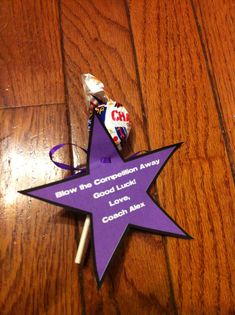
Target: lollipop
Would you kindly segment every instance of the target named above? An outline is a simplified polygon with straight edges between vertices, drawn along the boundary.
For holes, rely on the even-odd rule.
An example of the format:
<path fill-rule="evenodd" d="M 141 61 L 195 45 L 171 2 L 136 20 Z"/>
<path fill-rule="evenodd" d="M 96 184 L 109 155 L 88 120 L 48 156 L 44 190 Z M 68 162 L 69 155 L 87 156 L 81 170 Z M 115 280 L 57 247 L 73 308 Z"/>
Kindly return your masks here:
<path fill-rule="evenodd" d="M 129 116 L 128 112 L 123 105 L 114 101 L 110 99 L 108 95 L 104 89 L 104 84 L 91 74 L 83 74 L 82 79 L 85 97 L 86 104 L 90 115 L 92 115 L 94 110 L 96 111 L 118 148 L 121 150 L 121 146 L 127 139 L 129 135 L 131 127 L 129 120 Z M 90 118 L 88 124 L 88 129 L 90 126 Z"/>
<path fill-rule="evenodd" d="M 84 91 L 85 96 L 85 100 L 90 116 L 88 123 L 88 129 L 90 129 L 91 121 L 91 116 L 95 110 L 98 115 L 108 131 L 120 151 L 123 143 L 127 140 L 131 128 L 129 120 L 129 115 L 127 111 L 124 106 L 117 102 L 110 99 L 108 95 L 104 89 L 104 84 L 94 76 L 88 73 L 82 75 L 82 80 Z M 87 241 L 89 231 L 90 227 L 90 216 L 87 215 L 84 223 L 76 257 L 75 262 L 79 264 L 82 262 L 83 254 Z"/>

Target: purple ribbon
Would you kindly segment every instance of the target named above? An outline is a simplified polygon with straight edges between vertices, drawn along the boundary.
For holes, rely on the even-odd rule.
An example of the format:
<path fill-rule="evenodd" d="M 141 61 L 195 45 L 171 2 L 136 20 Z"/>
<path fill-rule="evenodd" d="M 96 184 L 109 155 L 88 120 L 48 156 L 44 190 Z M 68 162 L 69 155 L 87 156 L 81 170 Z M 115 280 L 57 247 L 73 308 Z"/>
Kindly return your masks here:
<path fill-rule="evenodd" d="M 63 143 L 55 146 L 49 151 L 49 156 L 51 161 L 58 167 L 65 170 L 75 171 L 79 171 L 80 173 L 84 173 L 86 172 L 86 168 L 85 167 L 81 167 L 79 166 L 75 167 L 71 165 L 55 161 L 53 157 L 54 153 L 64 146 L 66 145 L 70 145 L 75 146 L 79 148 L 85 152 L 86 154 L 87 152 L 87 150 L 81 147 L 76 145 L 77 144 L 69 143 Z"/>
<path fill-rule="evenodd" d="M 102 163 L 111 163 L 111 158 L 109 157 L 102 157 L 101 160 Z"/>
<path fill-rule="evenodd" d="M 49 156 L 51 161 L 58 167 L 65 170 L 75 171 L 79 171 L 79 173 L 84 173 L 86 172 L 86 168 L 85 167 L 81 167 L 79 166 L 75 167 L 71 165 L 56 161 L 55 161 L 53 157 L 54 153 L 64 146 L 66 145 L 70 145 L 75 146 L 79 148 L 85 152 L 87 155 L 87 150 L 75 144 L 71 143 L 62 143 L 53 147 L 49 152 Z M 102 163 L 111 163 L 111 158 L 109 157 L 103 157 L 101 160 Z M 148 151 L 140 151 L 130 156 L 127 160 L 129 160 L 142 153 Z"/>

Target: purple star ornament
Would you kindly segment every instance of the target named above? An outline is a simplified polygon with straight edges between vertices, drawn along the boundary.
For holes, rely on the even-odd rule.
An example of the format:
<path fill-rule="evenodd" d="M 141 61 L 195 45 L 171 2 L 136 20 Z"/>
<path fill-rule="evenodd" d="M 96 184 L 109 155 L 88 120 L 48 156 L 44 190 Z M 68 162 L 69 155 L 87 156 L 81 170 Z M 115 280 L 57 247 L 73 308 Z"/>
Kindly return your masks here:
<path fill-rule="evenodd" d="M 107 130 L 95 114 L 92 120 L 92 126 L 89 141 L 87 164 L 87 170 L 85 174 L 74 176 L 52 183 L 34 188 L 21 191 L 21 193 L 60 206 L 69 208 L 78 212 L 86 213 L 91 215 L 92 227 L 92 235 L 98 284 L 100 285 L 106 270 L 124 234 L 130 227 L 161 234 L 185 238 L 191 238 L 186 232 L 175 223 L 153 199 L 148 192 L 151 185 L 156 179 L 172 154 L 178 149 L 181 144 L 175 144 L 126 160 L 122 158 Z"/>

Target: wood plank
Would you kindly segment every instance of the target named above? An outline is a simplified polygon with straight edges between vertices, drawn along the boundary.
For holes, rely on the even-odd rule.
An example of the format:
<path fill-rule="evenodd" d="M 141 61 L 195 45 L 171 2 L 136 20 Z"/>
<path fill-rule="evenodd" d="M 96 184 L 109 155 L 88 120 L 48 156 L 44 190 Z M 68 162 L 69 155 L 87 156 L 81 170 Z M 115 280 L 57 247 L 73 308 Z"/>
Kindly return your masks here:
<path fill-rule="evenodd" d="M 234 23 L 235 13 L 234 1 L 225 1 L 219 0 L 207 2 L 208 1 L 193 0 L 194 6 L 198 24 L 207 57 L 208 65 L 212 80 L 218 105 L 218 109 L 225 129 L 225 133 L 230 159 L 234 174 L 235 174 L 235 102 L 235 80 L 234 76 L 235 70 L 235 53 L 234 55 L 235 45 L 234 39 L 235 27 Z"/>
<path fill-rule="evenodd" d="M 235 194 L 231 171 L 225 147 L 203 53 L 190 1 L 143 1 L 129 1 L 129 9 L 139 71 L 144 104 L 147 117 L 147 127 L 152 148 L 184 140 L 184 146 L 175 154 L 171 163 L 162 173 L 158 181 L 158 191 L 161 204 L 173 218 L 195 238 L 191 241 L 177 240 L 173 238 L 167 238 L 167 245 L 177 310 L 179 314 L 233 314 L 235 307 L 234 290 L 235 286 L 234 261 L 234 202 Z"/>
<path fill-rule="evenodd" d="M 1 186 L 0 219 L 1 223 L 0 236 L 1 249 L 0 254 L 0 313 L 13 315 L 24 314 L 81 314 L 81 307 L 78 274 L 78 267 L 73 263 L 76 250 L 75 238 L 77 217 L 58 207 L 21 195 L 16 191 L 58 180 L 66 175 L 52 164 L 48 156 L 49 149 L 55 144 L 68 141 L 68 129 L 64 105 L 58 106 L 43 106 L 32 108 L 4 109 L 0 110 L 0 117 L 1 125 L 0 132 Z M 58 154 L 59 159 L 69 162 L 69 153 L 66 149 Z"/>
<path fill-rule="evenodd" d="M 131 153 L 148 148 L 148 138 L 144 122 L 144 116 L 142 112 L 140 95 L 138 90 L 132 46 L 124 1 L 91 1 L 87 2 L 81 1 L 62 1 L 62 24 L 65 61 L 65 71 L 73 141 L 79 145 L 87 147 L 87 112 L 84 102 L 82 86 L 80 80 L 80 74 L 89 72 L 95 75 L 103 81 L 111 97 L 125 105 L 130 112 L 133 124 L 127 152 Z M 126 240 L 114 259 L 101 289 L 97 289 L 93 265 L 93 255 L 89 252 L 88 260 L 83 269 L 84 289 L 84 298 L 87 314 L 128 314 L 131 309 L 132 314 L 174 314 L 174 307 L 171 295 L 169 277 L 163 242 L 161 237 L 142 233 L 132 232 Z M 84 156 L 81 161 L 85 161 Z"/>
<path fill-rule="evenodd" d="M 64 103 L 64 87 L 61 56 L 58 11 L 57 0 L 47 1 L 13 0 L 15 1 L 1 0 L 0 21 L 0 107 L 21 106 L 27 105 L 60 103 Z"/>

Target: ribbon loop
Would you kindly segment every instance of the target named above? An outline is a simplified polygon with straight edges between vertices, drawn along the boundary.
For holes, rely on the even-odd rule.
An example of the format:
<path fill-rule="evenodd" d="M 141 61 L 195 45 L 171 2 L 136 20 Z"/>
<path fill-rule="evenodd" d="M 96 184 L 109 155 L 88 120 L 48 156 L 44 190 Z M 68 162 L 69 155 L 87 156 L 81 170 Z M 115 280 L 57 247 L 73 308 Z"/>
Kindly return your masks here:
<path fill-rule="evenodd" d="M 86 172 L 86 168 L 84 166 L 83 168 L 79 166 L 75 167 L 71 165 L 60 162 L 54 160 L 53 156 L 55 152 L 56 152 L 61 148 L 66 145 L 76 146 L 87 154 L 87 150 L 75 144 L 71 143 L 62 143 L 53 147 L 49 152 L 49 156 L 51 161 L 58 167 L 65 170 L 75 171 L 79 171 L 79 173 L 84 173 Z M 130 156 L 127 160 L 130 160 L 137 156 L 138 156 L 147 152 L 149 151 L 140 151 Z M 111 163 L 111 158 L 109 157 L 102 157 L 101 160 L 102 163 Z"/>
<path fill-rule="evenodd" d="M 55 152 L 59 150 L 61 148 L 66 145 L 70 145 L 75 146 L 79 148 L 85 152 L 86 154 L 87 152 L 87 150 L 75 144 L 71 143 L 62 143 L 53 147 L 49 152 L 49 156 L 51 161 L 58 167 L 65 170 L 75 171 L 79 171 L 81 173 L 85 172 L 85 168 L 81 168 L 80 166 L 75 167 L 71 165 L 56 161 L 55 161 L 53 156 Z"/>

